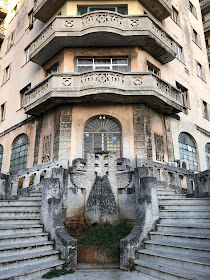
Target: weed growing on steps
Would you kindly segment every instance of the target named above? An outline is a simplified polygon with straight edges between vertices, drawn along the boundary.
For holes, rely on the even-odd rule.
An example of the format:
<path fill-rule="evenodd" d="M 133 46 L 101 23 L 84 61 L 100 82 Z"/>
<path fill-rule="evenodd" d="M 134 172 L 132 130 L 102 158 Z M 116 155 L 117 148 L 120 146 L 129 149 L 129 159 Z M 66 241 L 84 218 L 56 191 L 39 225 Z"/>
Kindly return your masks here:
<path fill-rule="evenodd" d="M 42 276 L 42 278 L 46 279 L 50 279 L 56 277 L 60 277 L 60 276 L 74 273 L 74 270 L 73 269 L 69 269 L 64 265 L 62 269 L 57 269 L 55 268 L 51 270 Z"/>
<path fill-rule="evenodd" d="M 108 222 L 102 223 L 94 227 L 87 229 L 78 239 L 78 244 L 93 246 L 95 246 L 103 253 L 108 254 L 114 256 L 119 256 L 120 244 L 120 240 L 129 234 L 129 233 L 131 229 L 126 225 L 127 224 L 123 221 L 118 224 L 114 225 L 112 225 Z"/>

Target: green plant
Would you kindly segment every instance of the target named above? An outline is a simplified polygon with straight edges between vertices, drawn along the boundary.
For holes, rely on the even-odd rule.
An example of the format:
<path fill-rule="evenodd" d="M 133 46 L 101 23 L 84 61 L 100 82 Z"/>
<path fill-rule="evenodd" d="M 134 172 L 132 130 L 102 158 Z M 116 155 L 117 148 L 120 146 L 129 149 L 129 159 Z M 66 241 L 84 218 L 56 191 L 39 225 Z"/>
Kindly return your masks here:
<path fill-rule="evenodd" d="M 34 183 L 34 179 L 35 175 L 33 174 L 31 174 L 29 178 L 29 186 L 33 185 Z"/>
<path fill-rule="evenodd" d="M 23 187 L 24 177 L 19 177 L 18 180 L 18 189 L 21 189 Z"/>
<path fill-rule="evenodd" d="M 59 277 L 63 275 L 70 274 L 74 273 L 74 270 L 70 268 L 69 270 L 66 266 L 67 265 L 63 265 L 62 269 L 57 269 L 55 268 L 51 270 L 42 276 L 42 278 L 46 279 L 50 279 L 55 277 Z"/>
<path fill-rule="evenodd" d="M 129 234 L 130 230 L 130 228 L 128 227 L 124 221 L 123 221 L 115 225 L 112 225 L 108 222 L 102 223 L 95 227 L 90 228 L 85 231 L 79 238 L 78 240 L 78 244 L 86 245 L 95 246 L 103 253 L 105 253 L 114 256 L 119 256 L 120 242 L 120 240 Z"/>

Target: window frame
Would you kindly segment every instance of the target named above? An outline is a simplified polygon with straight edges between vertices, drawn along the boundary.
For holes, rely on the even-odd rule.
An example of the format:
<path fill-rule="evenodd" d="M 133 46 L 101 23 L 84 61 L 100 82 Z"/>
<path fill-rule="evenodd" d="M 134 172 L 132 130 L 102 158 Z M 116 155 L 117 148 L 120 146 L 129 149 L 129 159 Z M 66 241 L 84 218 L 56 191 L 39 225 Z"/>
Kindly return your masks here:
<path fill-rule="evenodd" d="M 176 57 L 180 62 L 184 63 L 183 49 L 182 46 L 181 46 L 178 44 L 176 44 Z"/>
<path fill-rule="evenodd" d="M 148 61 L 147 62 L 147 72 L 152 73 L 157 76 L 160 77 L 160 69 Z M 149 68 L 152 70 L 151 72 L 149 69 Z"/>
<path fill-rule="evenodd" d="M 25 87 L 20 90 L 20 108 L 21 110 L 24 106 L 25 93 L 29 90 L 31 89 L 31 83 L 29 83 L 29 84 L 25 86 Z"/>
<path fill-rule="evenodd" d="M 3 79 L 2 84 L 4 84 L 10 79 L 11 73 L 11 62 L 3 71 Z"/>
<path fill-rule="evenodd" d="M 5 101 L 2 105 L 1 103 L 0 112 L 0 122 L 4 121 L 5 120 L 6 110 L 6 103 Z"/>
<path fill-rule="evenodd" d="M 108 8 L 106 9 L 110 8 L 115 8 L 115 11 L 113 12 L 117 13 L 122 14 L 118 12 L 118 8 L 125 7 L 126 9 L 126 13 L 123 15 L 127 15 L 128 13 L 128 6 L 127 4 L 123 5 L 113 5 L 115 4 L 107 5 L 102 5 L 98 4 L 100 5 L 77 5 L 77 15 L 83 15 L 91 12 L 95 12 L 94 11 L 90 11 L 90 8 L 106 8 L 103 10 L 98 10 L 99 11 L 103 12 L 104 11 L 110 11 L 105 9 Z M 83 7 L 81 8 L 87 8 L 87 12 L 82 14 L 79 14 L 79 8 Z M 95 10 L 96 11 L 97 11 L 97 9 Z"/>
<path fill-rule="evenodd" d="M 178 10 L 173 6 L 172 7 L 172 12 L 171 17 L 174 22 L 178 25 L 180 25 L 180 21 L 179 14 Z M 174 16 L 175 15 L 177 16 Z"/>
<path fill-rule="evenodd" d="M 24 52 L 25 50 L 25 59 L 24 64 L 27 64 L 30 60 L 30 46 L 26 47 L 28 48 L 25 48 Z"/>

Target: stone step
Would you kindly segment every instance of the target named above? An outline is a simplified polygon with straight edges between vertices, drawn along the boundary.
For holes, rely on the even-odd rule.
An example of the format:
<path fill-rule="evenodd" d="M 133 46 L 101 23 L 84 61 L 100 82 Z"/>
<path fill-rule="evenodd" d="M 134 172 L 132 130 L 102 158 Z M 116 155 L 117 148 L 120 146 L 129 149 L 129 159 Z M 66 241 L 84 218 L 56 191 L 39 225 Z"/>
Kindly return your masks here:
<path fill-rule="evenodd" d="M 192 234 L 190 233 L 194 233 L 199 234 L 197 233 L 205 234 L 209 234 L 210 236 L 210 223 L 198 224 L 185 224 L 181 225 L 175 224 L 165 224 L 161 223 L 163 224 L 157 224 L 157 231 L 165 232 L 172 232 L 187 233 L 185 232 Z"/>
<path fill-rule="evenodd" d="M 30 280 L 35 279 L 42 276 L 43 275 L 53 268 L 57 267 L 60 268 L 65 262 L 61 260 L 54 260 L 56 261 L 45 262 L 47 261 L 42 261 L 41 263 L 34 265 L 30 265 L 19 267 L 14 269 L 4 270 L 4 273 L 1 273 L 0 276 L 0 280 Z"/>
<path fill-rule="evenodd" d="M 167 216 L 169 217 L 161 217 L 160 220 L 161 223 L 171 223 L 175 224 L 174 223 L 180 224 L 189 223 L 187 224 L 192 223 L 209 223 L 209 217 L 185 217 L 181 216 L 177 217 L 171 217 Z"/>
<path fill-rule="evenodd" d="M 150 232 L 151 240 L 163 240 L 171 242 L 186 242 L 198 244 L 210 244 L 210 238 L 209 234 L 205 234 L 197 233 L 199 234 L 193 233 L 191 234 L 187 232 L 186 233 L 174 232 Z"/>
<path fill-rule="evenodd" d="M 170 190 L 158 190 L 157 192 L 159 196 L 162 195 L 174 195 L 172 194 L 177 195 L 175 192 L 176 191 Z"/>
<path fill-rule="evenodd" d="M 0 238 L 0 245 L 15 244 L 21 243 L 24 242 L 48 241 L 48 233 L 44 233 L 40 232 L 42 233 L 26 233 L 10 235 L 1 235 Z"/>
<path fill-rule="evenodd" d="M 31 253 L 14 255 L 5 257 L 0 257 L 0 270 L 2 274 L 4 270 L 6 270 L 16 268 L 28 265 L 35 265 L 43 262 L 44 261 L 48 262 L 49 261 L 59 260 L 59 251 L 51 250 L 47 250 L 49 251 L 35 252 Z"/>
<path fill-rule="evenodd" d="M 15 211 L 13 212 L 17 211 L 21 212 L 23 211 L 24 213 L 25 209 L 27 211 L 40 211 L 41 209 L 41 205 L 35 206 L 26 205 L 24 206 L 15 206 L 5 205 L 7 206 L 2 206 L 1 208 L 1 212 L 5 212 L 8 211 L 10 212 Z"/>
<path fill-rule="evenodd" d="M 28 217 L 26 218 L 32 217 L 30 218 L 34 217 L 38 217 L 40 213 L 40 210 L 33 210 L 27 209 L 20 211 L 22 210 L 16 210 L 14 211 L 5 209 L 1 209 L 0 215 L 0 219 L 6 217 L 10 216 L 9 217 L 11 218 L 14 217 L 20 217 L 18 216 L 24 217 Z"/>
<path fill-rule="evenodd" d="M 33 201 L 35 200 L 28 201 L 30 200 L 24 201 L 16 200 L 12 200 L 10 201 L 0 201 L 0 207 L 9 206 L 16 206 L 14 207 L 22 206 L 20 207 L 29 206 L 41 206 L 41 201 Z"/>
<path fill-rule="evenodd" d="M 181 205 L 177 204 L 171 205 L 166 205 L 160 204 L 162 205 L 159 205 L 160 210 L 174 210 L 178 209 L 188 211 L 194 211 L 205 210 L 210 211 L 210 205 Z"/>
<path fill-rule="evenodd" d="M 167 252 L 169 253 L 180 254 L 188 256 L 208 257 L 210 257 L 210 244 L 198 244 L 186 242 L 169 242 L 162 240 L 161 241 L 155 240 L 147 240 L 149 241 L 145 241 L 145 249 L 150 250 L 154 250 Z"/>
<path fill-rule="evenodd" d="M 40 216 L 32 217 L 17 216 L 15 217 L 2 217 L 0 220 L 0 225 L 5 224 L 39 224 L 40 222 Z"/>
<path fill-rule="evenodd" d="M 171 195 L 173 194 L 170 194 L 166 195 L 168 194 L 159 195 L 159 192 L 158 194 L 158 198 L 159 200 L 164 199 L 170 199 L 168 200 L 175 199 L 181 199 L 186 198 L 186 195 L 182 194 L 175 194 Z"/>
<path fill-rule="evenodd" d="M 19 196 L 18 200 L 21 201 L 29 201 L 27 200 L 32 201 L 41 201 L 42 197 L 40 196 L 34 196 L 30 195 L 28 196 Z"/>
<path fill-rule="evenodd" d="M 42 193 L 40 192 L 33 191 L 35 192 L 30 192 L 30 194 L 28 195 L 33 196 L 42 197 Z"/>
<path fill-rule="evenodd" d="M 148 250 L 144 249 L 139 251 L 139 259 L 150 262 L 151 263 L 159 263 L 166 264 L 172 266 L 176 266 L 182 269 L 193 269 L 193 270 L 205 272 L 210 274 L 210 257 L 201 257 L 177 254 L 171 252 L 152 250 Z"/>
<path fill-rule="evenodd" d="M 34 242 L 30 242 L 13 244 L 0 245 L 0 255 L 1 257 L 6 256 L 8 256 L 20 254 L 30 253 L 44 251 L 53 250 L 53 242 L 51 241 L 38 241 Z"/>
<path fill-rule="evenodd" d="M 156 262 L 157 263 L 151 263 L 147 261 L 137 259 L 134 262 L 136 269 L 136 270 L 141 272 L 152 276 L 157 277 L 157 279 L 172 280 L 187 280 L 208 280 L 210 279 L 210 275 L 209 273 L 205 273 L 202 271 L 197 271 L 190 269 L 181 269 L 180 267 L 172 266 L 171 266 L 166 263 L 164 264 Z"/>
<path fill-rule="evenodd" d="M 159 205 L 210 205 L 210 199 L 209 199 L 203 198 L 205 199 L 199 198 L 184 198 L 180 200 L 181 199 L 172 198 L 168 198 L 168 197 L 166 198 L 161 198 L 159 201 Z"/>
<path fill-rule="evenodd" d="M 210 221 L 210 211 L 202 210 L 198 211 L 189 211 L 178 209 L 174 210 L 161 210 L 159 211 L 160 215 L 160 218 L 165 217 L 176 217 L 193 218 L 209 218 L 209 223 Z"/>
<path fill-rule="evenodd" d="M 39 224 L 17 224 L 15 225 L 0 225 L 0 236 L 9 234 L 9 235 L 13 234 L 30 233 L 38 233 L 43 232 L 43 226 Z"/>

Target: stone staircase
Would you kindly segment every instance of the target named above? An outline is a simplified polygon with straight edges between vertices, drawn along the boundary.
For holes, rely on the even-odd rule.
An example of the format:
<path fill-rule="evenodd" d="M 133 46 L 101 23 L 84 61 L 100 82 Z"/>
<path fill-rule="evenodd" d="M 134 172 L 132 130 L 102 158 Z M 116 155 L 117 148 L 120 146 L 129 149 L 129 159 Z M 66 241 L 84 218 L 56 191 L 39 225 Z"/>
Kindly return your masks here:
<path fill-rule="evenodd" d="M 49 241 L 48 234 L 43 231 L 43 227 L 40 223 L 41 193 L 32 191 L 29 196 L 20 196 L 18 200 L 4 201 L 0 201 L 0 276 L 0 280 L 6 279 L 19 280 L 31 280 L 41 276 L 52 268 L 61 266 L 65 261 L 59 260 L 59 252 L 53 249 L 53 242 Z"/>
<path fill-rule="evenodd" d="M 210 280 L 210 199 L 187 198 L 184 194 L 177 194 L 171 189 L 160 186 L 158 188 L 158 196 L 160 215 L 160 220 L 157 226 L 157 231 L 150 233 L 151 240 L 145 241 L 144 244 L 144 249 L 138 251 L 138 258 L 134 262 L 136 270 L 155 277 L 158 279 L 175 280 L 193 279 L 194 280 Z"/>

